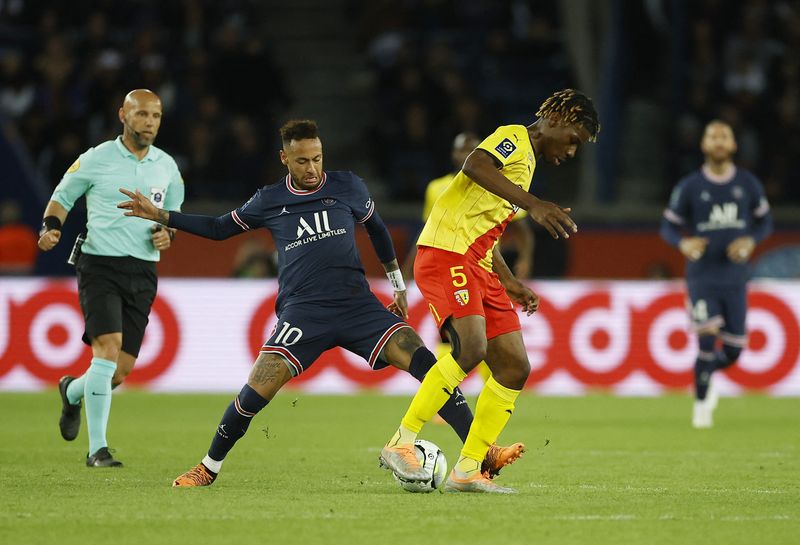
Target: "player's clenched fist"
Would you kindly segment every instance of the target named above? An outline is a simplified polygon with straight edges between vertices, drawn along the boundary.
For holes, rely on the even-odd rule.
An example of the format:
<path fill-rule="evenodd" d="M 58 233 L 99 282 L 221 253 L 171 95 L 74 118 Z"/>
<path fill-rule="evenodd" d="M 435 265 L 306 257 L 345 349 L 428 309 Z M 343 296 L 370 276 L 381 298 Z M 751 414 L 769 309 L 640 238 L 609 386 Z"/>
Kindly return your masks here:
<path fill-rule="evenodd" d="M 38 241 L 38 246 L 41 250 L 46 251 L 50 250 L 57 245 L 60 240 L 61 235 L 61 231 L 57 229 L 52 229 L 47 231 L 41 235 Z"/>
<path fill-rule="evenodd" d="M 685 237 L 680 240 L 679 249 L 684 256 L 691 261 L 697 261 L 702 257 L 706 250 L 708 243 L 708 239 L 703 237 Z"/>
<path fill-rule="evenodd" d="M 755 241 L 753 237 L 749 236 L 743 236 L 735 239 L 727 246 L 726 252 L 729 259 L 736 263 L 745 263 L 750 257 L 755 247 Z"/>

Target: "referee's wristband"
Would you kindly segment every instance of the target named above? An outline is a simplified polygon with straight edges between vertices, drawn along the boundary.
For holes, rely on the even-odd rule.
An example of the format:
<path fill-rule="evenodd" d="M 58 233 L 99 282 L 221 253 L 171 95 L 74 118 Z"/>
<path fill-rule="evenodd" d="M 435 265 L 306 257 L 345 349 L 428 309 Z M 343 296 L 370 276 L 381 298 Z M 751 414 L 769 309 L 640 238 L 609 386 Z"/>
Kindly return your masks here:
<path fill-rule="evenodd" d="M 43 218 L 42 224 L 39 233 L 40 237 L 50 230 L 61 230 L 62 226 L 61 220 L 57 216 L 51 215 Z"/>
<path fill-rule="evenodd" d="M 406 289 L 402 275 L 401 271 L 399 270 L 390 271 L 386 273 L 388 278 L 394 289 L 394 291 L 405 291 Z"/>

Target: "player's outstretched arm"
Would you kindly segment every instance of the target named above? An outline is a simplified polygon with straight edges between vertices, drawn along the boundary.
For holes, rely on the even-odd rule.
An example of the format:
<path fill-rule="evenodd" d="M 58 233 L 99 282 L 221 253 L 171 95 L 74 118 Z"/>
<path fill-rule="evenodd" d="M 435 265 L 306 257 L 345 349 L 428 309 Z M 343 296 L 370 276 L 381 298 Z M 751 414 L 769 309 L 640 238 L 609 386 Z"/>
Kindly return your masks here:
<path fill-rule="evenodd" d="M 463 168 L 463 172 L 476 183 L 487 190 L 528 211 L 533 219 L 547 229 L 553 238 L 569 238 L 569 234 L 577 232 L 577 226 L 570 216 L 571 209 L 561 207 L 554 203 L 541 200 L 520 188 L 507 179 L 497 168 L 493 157 L 483 150 L 477 148 L 468 156 Z"/>
<path fill-rule="evenodd" d="M 147 198 L 143 194 L 137 190 L 133 192 L 120 187 L 119 191 L 131 199 L 120 203 L 116 206 L 121 209 L 127 210 L 123 215 L 137 217 L 154 221 L 163 225 L 168 225 L 169 221 L 169 212 L 158 208 Z"/>
<path fill-rule="evenodd" d="M 231 213 L 219 217 L 200 215 L 185 214 L 178 212 L 159 209 L 146 197 L 137 190 L 135 193 L 125 189 L 120 188 L 120 192 L 127 196 L 132 200 L 119 203 L 116 207 L 126 210 L 125 215 L 151 220 L 161 224 L 206 238 L 214 240 L 223 240 L 243 232 L 249 229 L 234 221 Z"/>

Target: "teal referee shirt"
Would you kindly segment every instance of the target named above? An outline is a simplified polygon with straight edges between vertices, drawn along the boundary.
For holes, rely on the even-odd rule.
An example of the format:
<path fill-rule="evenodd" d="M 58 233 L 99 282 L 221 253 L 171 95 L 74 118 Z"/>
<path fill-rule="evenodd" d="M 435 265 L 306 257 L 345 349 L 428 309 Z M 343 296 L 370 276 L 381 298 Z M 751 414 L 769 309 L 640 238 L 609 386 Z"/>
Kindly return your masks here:
<path fill-rule="evenodd" d="M 140 160 L 125 147 L 120 136 L 115 140 L 105 142 L 84 152 L 67 171 L 54 191 L 51 199 L 70 211 L 79 197 L 85 194 L 88 217 L 88 234 L 82 249 L 83 253 L 104 256 L 129 256 L 148 261 L 159 261 L 160 253 L 151 242 L 153 221 L 124 216 L 124 210 L 117 208 L 117 204 L 127 199 L 118 189 L 125 188 L 131 191 L 138 190 L 160 208 L 179 212 L 184 199 L 184 184 L 177 165 L 171 156 L 162 150 L 151 145 L 146 156 Z"/>

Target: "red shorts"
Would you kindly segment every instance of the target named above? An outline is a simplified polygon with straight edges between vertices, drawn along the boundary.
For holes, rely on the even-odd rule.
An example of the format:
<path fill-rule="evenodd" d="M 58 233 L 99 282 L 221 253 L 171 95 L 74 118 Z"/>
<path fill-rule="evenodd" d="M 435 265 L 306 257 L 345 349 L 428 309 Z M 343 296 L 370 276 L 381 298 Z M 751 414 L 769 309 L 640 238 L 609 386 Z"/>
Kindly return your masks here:
<path fill-rule="evenodd" d="M 488 271 L 479 265 L 474 257 L 425 246 L 419 246 L 414 266 L 414 274 L 416 283 L 427 302 L 439 329 L 448 317 L 460 318 L 471 315 L 480 315 L 486 319 L 486 339 L 491 339 L 500 335 L 521 329 L 519 318 L 511 300 L 500 283 L 497 274 Z"/>

